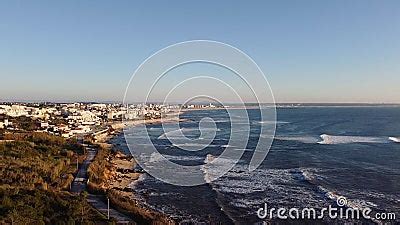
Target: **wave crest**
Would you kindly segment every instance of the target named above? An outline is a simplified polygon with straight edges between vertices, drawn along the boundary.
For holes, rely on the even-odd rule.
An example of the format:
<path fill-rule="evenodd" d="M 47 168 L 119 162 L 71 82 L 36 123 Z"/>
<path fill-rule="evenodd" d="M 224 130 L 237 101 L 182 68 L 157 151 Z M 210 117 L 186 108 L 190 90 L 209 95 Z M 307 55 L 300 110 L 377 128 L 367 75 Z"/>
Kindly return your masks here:
<path fill-rule="evenodd" d="M 388 139 L 384 137 L 378 137 L 358 136 L 339 136 L 324 134 L 323 134 L 319 137 L 323 140 L 318 142 L 318 144 L 339 144 L 358 143 L 389 143 Z"/>
<path fill-rule="evenodd" d="M 400 137 L 389 137 L 389 140 L 394 141 L 392 142 L 400 143 Z"/>

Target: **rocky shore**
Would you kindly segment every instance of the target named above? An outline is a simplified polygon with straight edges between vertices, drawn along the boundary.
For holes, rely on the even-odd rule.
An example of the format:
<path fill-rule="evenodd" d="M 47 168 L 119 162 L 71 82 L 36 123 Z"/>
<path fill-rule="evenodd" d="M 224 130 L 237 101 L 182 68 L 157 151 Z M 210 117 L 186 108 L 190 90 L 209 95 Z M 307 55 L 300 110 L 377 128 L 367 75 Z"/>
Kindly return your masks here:
<path fill-rule="evenodd" d="M 141 172 L 137 172 L 133 169 L 136 164 L 133 158 L 122 153 L 113 148 L 113 146 L 109 144 L 101 144 L 99 152 L 95 159 L 89 168 L 88 172 L 89 176 L 88 190 L 93 193 L 102 194 L 106 195 L 109 199 L 112 206 L 124 213 L 131 216 L 134 220 L 140 224 L 178 224 L 173 219 L 162 213 L 148 207 L 135 196 L 134 191 L 134 182 L 137 181 L 142 174 Z"/>
<path fill-rule="evenodd" d="M 125 127 L 130 126 L 134 126 L 140 123 L 159 123 L 162 119 L 149 119 L 129 122 L 120 122 L 112 124 L 113 132 L 104 136 L 98 144 L 99 151 L 94 161 L 89 167 L 88 173 L 89 175 L 88 190 L 93 193 L 100 193 L 106 195 L 109 199 L 112 206 L 122 212 L 131 216 L 134 220 L 140 224 L 178 224 L 177 221 L 161 212 L 149 207 L 134 194 L 134 184 L 140 177 L 143 173 L 134 170 L 136 163 L 133 157 L 124 154 L 115 146 L 109 143 L 110 139 L 122 132 Z M 163 118 L 162 122 L 170 122 L 179 120 L 179 114 L 177 113 L 168 116 L 167 118 Z"/>

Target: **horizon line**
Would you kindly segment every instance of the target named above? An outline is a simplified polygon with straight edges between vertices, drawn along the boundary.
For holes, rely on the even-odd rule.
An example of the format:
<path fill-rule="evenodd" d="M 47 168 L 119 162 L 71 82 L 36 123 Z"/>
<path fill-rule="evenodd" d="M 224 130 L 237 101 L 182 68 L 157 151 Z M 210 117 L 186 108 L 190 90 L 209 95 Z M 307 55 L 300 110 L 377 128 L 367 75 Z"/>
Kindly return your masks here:
<path fill-rule="evenodd" d="M 293 101 L 295 102 L 287 101 L 282 102 L 259 102 L 261 103 L 253 102 L 245 102 L 241 103 L 227 102 L 222 103 L 229 105 L 248 104 L 273 104 L 277 105 L 282 104 L 329 104 L 334 105 L 332 104 L 353 105 L 351 104 L 358 105 L 400 105 L 400 102 L 307 102 Z M 83 103 L 90 104 L 88 103 L 99 104 L 123 104 L 123 101 L 113 101 L 103 100 L 91 101 L 83 100 L 85 101 L 67 100 L 4 100 L 0 99 L 0 103 L 53 103 L 57 104 L 78 103 Z M 179 102 L 173 102 L 151 101 L 147 101 L 148 104 L 156 103 L 173 104 L 184 104 Z M 194 102 L 191 104 L 208 104 L 214 102 L 207 102 Z M 143 102 L 131 102 L 125 104 L 143 104 Z"/>

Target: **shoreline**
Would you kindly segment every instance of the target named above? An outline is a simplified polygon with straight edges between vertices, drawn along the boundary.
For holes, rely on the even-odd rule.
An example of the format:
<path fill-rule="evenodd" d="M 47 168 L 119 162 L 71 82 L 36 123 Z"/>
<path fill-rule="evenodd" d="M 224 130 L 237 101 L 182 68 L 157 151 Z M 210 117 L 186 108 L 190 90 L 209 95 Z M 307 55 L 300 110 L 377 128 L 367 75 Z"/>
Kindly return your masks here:
<path fill-rule="evenodd" d="M 148 224 L 178 224 L 178 222 L 170 216 L 160 211 L 149 206 L 138 196 L 134 195 L 135 184 L 146 173 L 135 171 L 134 168 L 137 164 L 133 156 L 123 153 L 119 147 L 109 141 L 122 134 L 124 129 L 128 127 L 133 127 L 143 123 L 148 124 L 166 122 L 181 121 L 178 116 L 186 111 L 182 111 L 172 113 L 163 118 L 145 119 L 130 121 L 124 121 L 114 122 L 110 125 L 112 128 L 112 132 L 106 134 L 99 138 L 97 144 L 107 153 L 100 155 L 104 164 L 105 162 L 104 179 L 99 183 L 95 184 L 91 182 L 88 187 L 91 192 L 100 193 L 109 198 L 112 205 L 120 211 L 129 215 L 138 222 Z"/>
<path fill-rule="evenodd" d="M 146 175 L 146 172 L 139 172 L 134 169 L 137 164 L 132 156 L 123 152 L 117 144 L 111 142 L 111 140 L 119 135 L 122 135 L 125 128 L 132 127 L 145 123 L 146 124 L 153 124 L 174 122 L 178 121 L 180 122 L 185 120 L 178 117 L 182 114 L 190 111 L 211 110 L 221 110 L 225 108 L 203 108 L 199 109 L 182 109 L 169 114 L 165 117 L 152 119 L 144 119 L 132 121 L 118 121 L 108 125 L 112 127 L 111 133 L 107 133 L 102 139 L 97 142 L 99 144 L 104 148 L 108 149 L 110 152 L 104 160 L 108 162 L 109 168 L 107 174 L 107 178 L 104 183 L 100 188 L 103 195 L 107 196 L 110 200 L 110 204 L 119 211 L 127 215 L 130 215 L 133 219 L 141 224 L 178 224 L 183 221 L 181 219 L 177 218 L 149 205 L 147 205 L 146 201 L 134 193 L 136 183 Z"/>

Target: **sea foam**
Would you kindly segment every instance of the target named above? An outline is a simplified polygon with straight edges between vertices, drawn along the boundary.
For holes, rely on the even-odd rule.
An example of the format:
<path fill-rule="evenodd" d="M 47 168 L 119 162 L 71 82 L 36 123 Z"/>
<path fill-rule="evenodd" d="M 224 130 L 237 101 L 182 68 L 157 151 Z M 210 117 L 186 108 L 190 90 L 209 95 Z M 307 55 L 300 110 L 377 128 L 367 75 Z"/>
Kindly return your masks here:
<path fill-rule="evenodd" d="M 323 134 L 319 137 L 323 140 L 318 142 L 320 144 L 339 144 L 358 143 L 389 143 L 388 139 L 384 137 L 377 137 L 357 136 L 339 136 L 324 134 Z"/>
<path fill-rule="evenodd" d="M 394 141 L 392 142 L 400 143 L 400 137 L 389 137 L 389 140 Z"/>
<path fill-rule="evenodd" d="M 315 143 L 316 143 L 321 140 L 317 137 L 309 136 L 277 136 L 273 139 L 284 141 L 296 141 L 308 144 Z"/>

